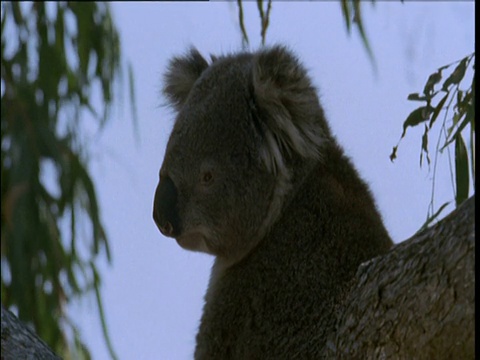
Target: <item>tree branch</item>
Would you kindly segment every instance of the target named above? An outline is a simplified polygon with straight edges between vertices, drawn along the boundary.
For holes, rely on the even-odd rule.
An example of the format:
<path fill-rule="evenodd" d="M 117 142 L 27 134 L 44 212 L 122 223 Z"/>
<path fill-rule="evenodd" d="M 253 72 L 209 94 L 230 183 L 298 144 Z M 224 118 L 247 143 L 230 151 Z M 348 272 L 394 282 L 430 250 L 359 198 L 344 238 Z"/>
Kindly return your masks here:
<path fill-rule="evenodd" d="M 20 359 L 33 360 L 61 360 L 48 346 L 45 342 L 38 337 L 34 332 L 19 320 L 16 316 L 6 309 L 5 309 L 2 303 L 1 308 L 1 360 L 16 360 Z"/>
<path fill-rule="evenodd" d="M 434 226 L 397 245 L 386 255 L 376 258 L 360 267 L 351 291 L 348 295 L 338 318 L 337 329 L 329 341 L 328 358 L 411 359 L 475 359 L 475 324 L 474 318 L 475 304 L 475 196 L 472 196 L 446 218 Z"/>

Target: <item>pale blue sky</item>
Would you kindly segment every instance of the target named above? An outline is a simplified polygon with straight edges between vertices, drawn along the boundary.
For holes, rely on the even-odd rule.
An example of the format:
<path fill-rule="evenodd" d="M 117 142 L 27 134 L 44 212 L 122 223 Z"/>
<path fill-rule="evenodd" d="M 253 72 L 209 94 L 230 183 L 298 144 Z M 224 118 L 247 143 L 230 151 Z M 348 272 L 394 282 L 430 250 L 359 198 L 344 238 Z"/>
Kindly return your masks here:
<path fill-rule="evenodd" d="M 107 320 L 113 343 L 120 359 L 192 359 L 195 337 L 212 260 L 210 256 L 184 251 L 174 241 L 161 237 L 151 217 L 153 196 L 166 143 L 173 121 L 173 113 L 159 105 L 164 100 L 159 96 L 160 80 L 169 58 L 184 52 L 189 45 L 194 45 L 205 55 L 239 50 L 241 44 L 235 5 L 227 2 L 201 3 L 111 3 L 120 34 L 124 57 L 132 62 L 136 84 L 140 144 L 136 146 L 127 95 L 124 106 L 117 112 L 92 150 L 94 159 L 91 164 L 102 212 L 113 255 L 113 266 L 100 266 L 103 278 L 103 295 Z M 366 181 L 370 184 L 389 231 L 396 242 L 409 238 L 424 221 L 430 194 L 431 171 L 418 169 L 421 129 L 411 129 L 399 148 L 397 161 L 392 165 L 388 157 L 401 133 L 403 119 L 418 105 L 406 100 L 408 93 L 421 91 L 428 76 L 440 66 L 457 60 L 474 51 L 474 2 L 379 2 L 374 6 L 365 3 L 363 15 L 378 67 L 376 75 L 357 34 L 347 37 L 339 3 L 318 1 L 296 3 L 274 2 L 267 42 L 287 44 L 294 50 L 307 68 L 319 90 L 320 97 L 332 129 Z M 89 300 L 71 308 L 73 316 L 80 326 L 94 359 L 108 359 L 92 295 Z M 259 22 L 255 2 L 246 2 L 245 20 L 253 50 L 259 45 Z M 437 205 L 453 197 L 445 160 L 441 162 Z"/>

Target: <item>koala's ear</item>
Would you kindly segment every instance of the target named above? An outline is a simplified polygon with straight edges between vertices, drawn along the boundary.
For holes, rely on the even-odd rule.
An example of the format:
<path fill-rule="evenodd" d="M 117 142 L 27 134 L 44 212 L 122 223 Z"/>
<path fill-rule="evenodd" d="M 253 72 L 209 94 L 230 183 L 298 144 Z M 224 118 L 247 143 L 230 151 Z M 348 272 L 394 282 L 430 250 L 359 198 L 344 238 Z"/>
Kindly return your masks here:
<path fill-rule="evenodd" d="M 254 56 L 253 77 L 253 85 L 255 100 L 255 105 L 257 109 L 265 143 L 261 151 L 261 157 L 268 169 L 274 172 L 285 170 L 284 158 L 294 153 L 306 158 L 320 158 L 320 145 L 324 141 L 323 122 L 323 112 L 320 107 L 316 92 L 306 72 L 294 55 L 283 46 L 277 46 L 259 52 Z"/>
<path fill-rule="evenodd" d="M 178 111 L 183 106 L 195 82 L 200 76 L 205 69 L 209 66 L 207 62 L 195 48 L 191 48 L 187 54 L 181 57 L 176 57 L 171 60 L 164 76 L 164 81 L 163 94 L 167 97 L 169 104 L 173 106 Z"/>

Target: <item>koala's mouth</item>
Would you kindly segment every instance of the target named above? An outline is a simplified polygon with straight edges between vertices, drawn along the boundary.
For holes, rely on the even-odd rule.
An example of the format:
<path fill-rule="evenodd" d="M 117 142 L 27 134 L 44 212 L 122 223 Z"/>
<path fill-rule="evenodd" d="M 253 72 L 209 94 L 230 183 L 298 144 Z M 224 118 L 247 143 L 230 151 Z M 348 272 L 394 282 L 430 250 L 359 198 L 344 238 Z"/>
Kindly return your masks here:
<path fill-rule="evenodd" d="M 186 250 L 203 252 L 212 254 L 208 247 L 208 237 L 206 233 L 205 229 L 194 229 L 196 230 L 187 231 L 183 233 L 176 237 L 176 240 L 179 245 Z"/>

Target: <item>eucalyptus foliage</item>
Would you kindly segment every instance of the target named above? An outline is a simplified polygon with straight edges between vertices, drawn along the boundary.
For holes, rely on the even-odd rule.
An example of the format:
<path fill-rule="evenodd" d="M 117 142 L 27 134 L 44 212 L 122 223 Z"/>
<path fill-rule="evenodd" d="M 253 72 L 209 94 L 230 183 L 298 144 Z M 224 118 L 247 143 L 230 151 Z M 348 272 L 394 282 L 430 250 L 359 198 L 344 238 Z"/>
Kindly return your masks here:
<path fill-rule="evenodd" d="M 421 141 L 420 160 L 420 166 L 422 166 L 424 157 L 430 167 L 429 137 L 431 129 L 438 124 L 440 131 L 436 142 L 431 198 L 426 220 L 421 230 L 437 219 L 450 202 L 443 203 L 438 209 L 434 206 L 435 184 L 435 178 L 438 158 L 446 151 L 450 157 L 449 151 L 453 146 L 454 161 L 450 163 L 456 208 L 468 198 L 475 184 L 475 69 L 474 64 L 475 52 L 457 61 L 440 67 L 428 77 L 422 93 L 412 93 L 406 98 L 411 101 L 418 101 L 424 104 L 411 112 L 403 123 L 403 131 L 398 144 L 394 146 L 390 157 L 391 161 L 395 160 L 398 147 L 401 140 L 405 135 L 408 127 L 423 126 L 424 130 Z M 450 74 L 443 81 L 446 72 Z M 437 121 L 442 113 L 441 120 Z"/>
<path fill-rule="evenodd" d="M 109 4 L 101 2 L 2 2 L 1 9 L 1 293 L 2 304 L 17 310 L 19 318 L 31 324 L 39 335 L 59 354 L 66 358 L 91 358 L 77 327 L 68 315 L 67 304 L 92 292 L 96 298 L 102 327 L 111 356 L 115 357 L 107 332 L 100 294 L 100 277 L 96 265 L 105 258 L 110 262 L 110 253 L 106 234 L 103 227 L 94 184 L 89 173 L 87 146 L 92 136 L 92 129 L 100 129 L 107 120 L 112 104 L 115 80 L 120 74 L 120 48 L 119 37 L 111 16 Z"/>
<path fill-rule="evenodd" d="M 361 7 L 363 0 L 342 0 L 338 3 L 341 5 L 341 11 L 344 18 L 347 31 L 349 35 L 354 27 L 357 31 L 361 38 L 363 44 L 372 62 L 374 61 L 373 53 L 369 44 L 361 14 Z M 272 0 L 256 0 L 257 7 L 260 19 L 261 31 L 260 37 L 262 45 L 265 45 L 267 30 L 270 23 L 270 16 L 272 8 Z M 239 25 L 242 37 L 242 43 L 245 48 L 249 42 L 248 34 L 246 30 L 244 21 L 243 2 L 242 0 L 237 0 L 238 13 L 239 21 Z M 376 0 L 370 0 L 371 4 L 374 4 Z"/>

